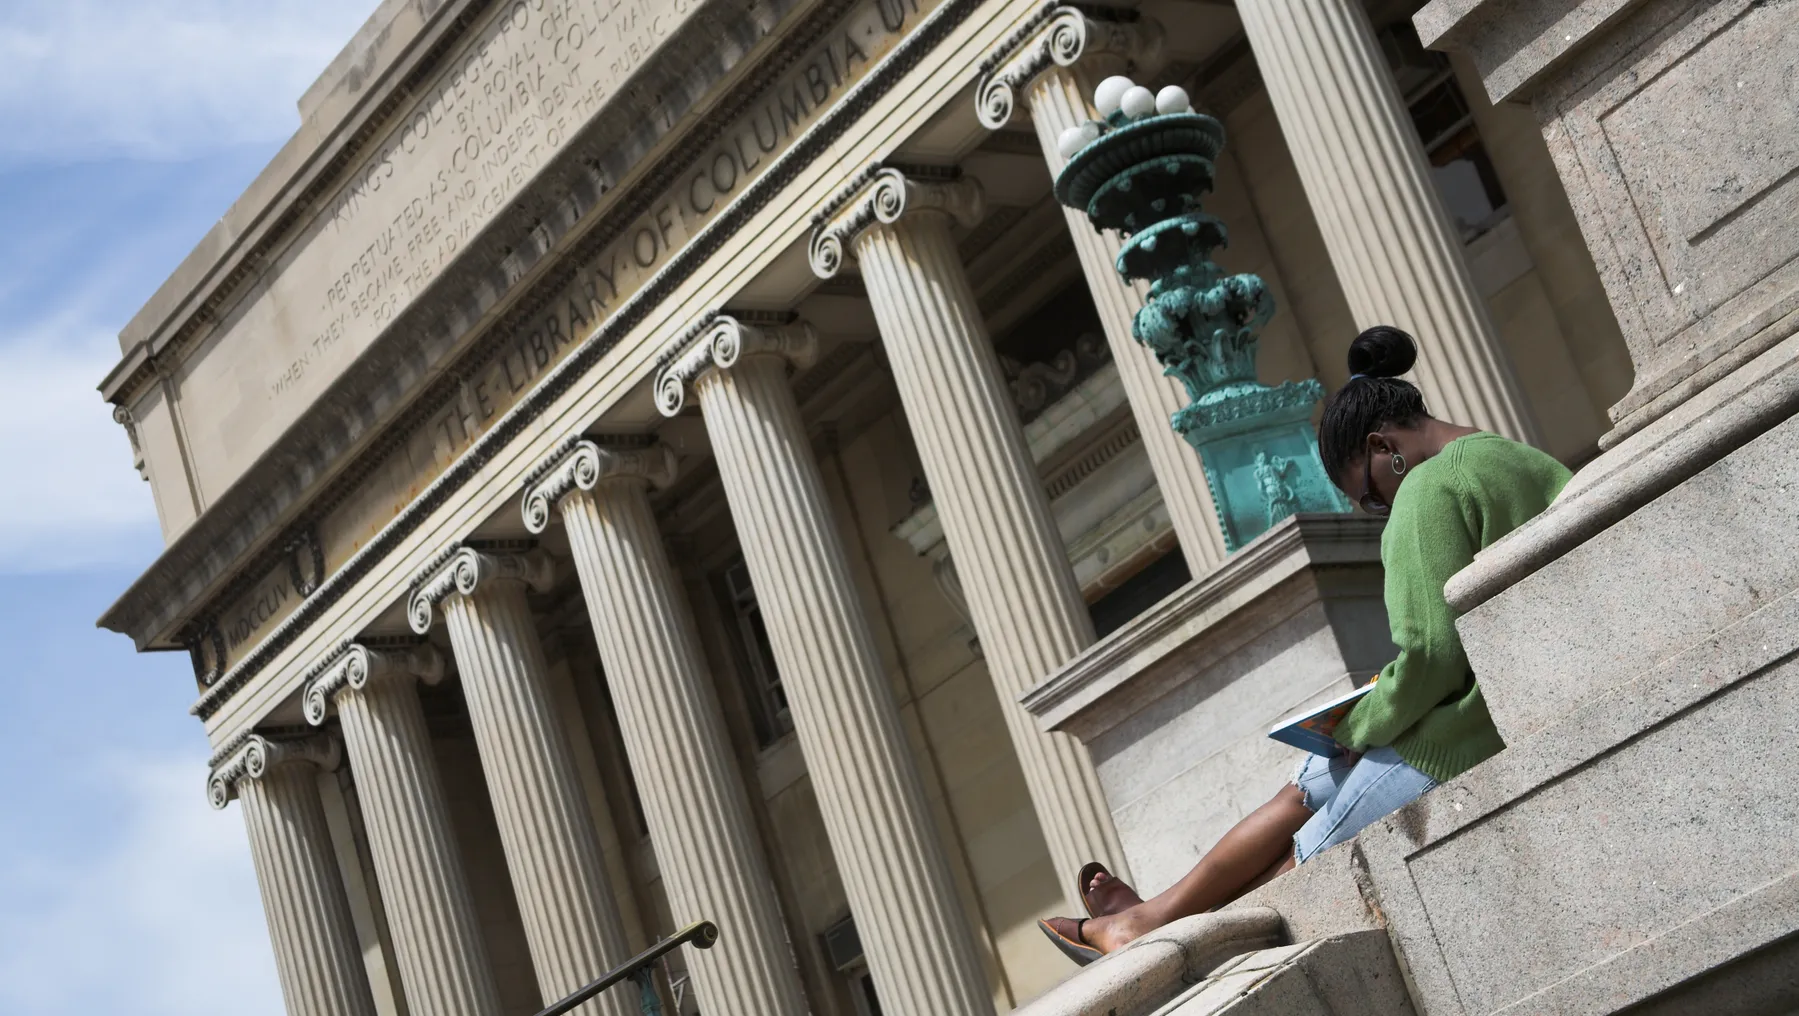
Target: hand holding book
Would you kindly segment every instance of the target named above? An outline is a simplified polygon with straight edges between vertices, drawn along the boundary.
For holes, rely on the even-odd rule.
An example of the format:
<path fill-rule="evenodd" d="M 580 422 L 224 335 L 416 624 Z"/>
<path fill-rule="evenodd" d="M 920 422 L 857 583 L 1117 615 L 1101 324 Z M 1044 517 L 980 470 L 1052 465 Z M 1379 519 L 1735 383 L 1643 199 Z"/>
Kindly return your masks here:
<path fill-rule="evenodd" d="M 1361 698 L 1372 690 L 1375 682 L 1371 679 L 1367 684 L 1308 711 L 1288 718 L 1270 730 L 1268 736 L 1276 740 L 1327 758 L 1333 758 L 1346 753 L 1346 749 L 1334 740 L 1334 732 L 1337 726 Z"/>

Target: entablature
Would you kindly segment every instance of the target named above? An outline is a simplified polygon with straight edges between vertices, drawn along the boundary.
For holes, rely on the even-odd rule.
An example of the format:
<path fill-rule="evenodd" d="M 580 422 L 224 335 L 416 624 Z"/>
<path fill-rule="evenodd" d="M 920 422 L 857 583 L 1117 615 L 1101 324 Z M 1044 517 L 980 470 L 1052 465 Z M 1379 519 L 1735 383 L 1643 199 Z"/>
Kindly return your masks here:
<path fill-rule="evenodd" d="M 884 54 L 868 53 L 870 65 L 781 150 L 674 250 L 581 339 L 431 480 L 405 496 L 395 512 L 342 560 L 329 563 L 330 577 L 226 669 L 194 707 L 215 739 L 227 738 L 293 697 L 293 680 L 344 634 L 378 626 L 407 595 L 407 579 L 437 553 L 508 509 L 515 515 L 522 482 L 531 469 L 571 434 L 653 411 L 647 384 L 677 336 L 731 300 L 805 239 L 811 214 L 854 169 L 886 158 L 947 106 L 966 101 L 975 69 L 965 53 L 989 47 L 1033 5 L 983 5 L 973 0 L 921 0 Z M 849 9 L 879 19 L 895 0 L 868 0 Z M 746 87 L 733 96 L 746 105 L 765 94 Z"/>
<path fill-rule="evenodd" d="M 219 663 L 235 664 L 237 647 L 211 633 L 229 604 L 278 571 L 285 545 L 310 538 L 329 546 L 327 566 L 335 571 L 416 493 L 452 462 L 630 296 L 665 269 L 675 252 L 710 222 L 936 5 L 902 0 L 715 0 L 700 39 L 707 51 L 668 57 L 667 95 L 651 90 L 647 70 L 552 163 L 430 285 L 430 291 L 389 325 L 381 338 L 171 545 L 100 621 L 150 650 L 226 642 Z M 682 50 L 682 37 L 664 49 Z"/>

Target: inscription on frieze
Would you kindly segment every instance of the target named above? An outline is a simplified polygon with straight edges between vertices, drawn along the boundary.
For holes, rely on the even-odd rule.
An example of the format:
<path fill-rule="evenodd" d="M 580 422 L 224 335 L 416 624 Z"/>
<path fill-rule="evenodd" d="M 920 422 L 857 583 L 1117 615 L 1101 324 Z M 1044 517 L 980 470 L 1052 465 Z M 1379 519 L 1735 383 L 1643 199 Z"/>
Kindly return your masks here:
<path fill-rule="evenodd" d="M 507 338 L 486 367 L 461 383 L 455 397 L 426 419 L 318 526 L 327 574 L 338 567 L 399 512 L 536 384 L 538 380 L 666 264 L 668 258 L 748 186 L 941 0 L 864 0 L 720 133 L 719 139 L 676 176 L 675 182 L 608 246 L 577 268 L 572 280 L 544 302 L 538 314 L 506 330 Z M 275 618 L 256 626 L 259 638 L 226 647 L 229 662 L 235 663 L 304 597 L 289 600 Z M 237 610 L 255 610 L 258 604 L 245 601 Z"/>
<path fill-rule="evenodd" d="M 241 474 L 524 187 L 696 8 L 700 0 L 514 0 L 499 7 L 395 122 L 267 275 L 265 283 L 224 322 L 223 334 L 193 359 L 182 385 L 199 480 L 210 499 Z"/>

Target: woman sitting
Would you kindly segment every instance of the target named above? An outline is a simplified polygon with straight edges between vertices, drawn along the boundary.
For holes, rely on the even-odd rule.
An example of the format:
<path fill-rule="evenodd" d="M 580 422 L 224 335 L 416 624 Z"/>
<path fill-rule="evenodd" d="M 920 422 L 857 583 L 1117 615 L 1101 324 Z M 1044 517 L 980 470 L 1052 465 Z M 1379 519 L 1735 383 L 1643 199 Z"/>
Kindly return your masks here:
<path fill-rule="evenodd" d="M 1354 834 L 1504 748 L 1461 645 L 1443 586 L 1481 551 L 1549 506 L 1570 478 L 1569 470 L 1541 451 L 1500 436 L 1431 417 L 1417 388 L 1398 378 L 1416 362 L 1416 345 L 1404 331 L 1384 326 L 1364 331 L 1349 348 L 1350 381 L 1329 399 L 1319 425 L 1319 457 L 1333 482 L 1370 514 L 1390 517 L 1382 537 L 1386 606 L 1398 655 L 1337 728 L 1334 736 L 1346 751 L 1334 758 L 1307 755 L 1289 785 L 1235 826 L 1174 886 L 1146 901 L 1095 862 L 1082 869 L 1076 881 L 1090 916 L 1039 922 L 1053 943 L 1084 964 L 1176 919 L 1215 909 Z"/>

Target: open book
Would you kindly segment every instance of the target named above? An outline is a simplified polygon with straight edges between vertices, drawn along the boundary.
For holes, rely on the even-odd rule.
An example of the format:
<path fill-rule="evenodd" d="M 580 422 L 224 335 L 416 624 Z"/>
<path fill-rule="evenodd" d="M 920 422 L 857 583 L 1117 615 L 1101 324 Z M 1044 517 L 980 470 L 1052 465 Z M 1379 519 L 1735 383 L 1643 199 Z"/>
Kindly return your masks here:
<path fill-rule="evenodd" d="M 1267 735 L 1271 738 L 1323 757 L 1332 758 L 1345 750 L 1332 737 L 1338 724 L 1362 697 L 1372 690 L 1375 682 L 1371 681 L 1363 686 L 1303 713 L 1288 718 L 1275 726 Z"/>

